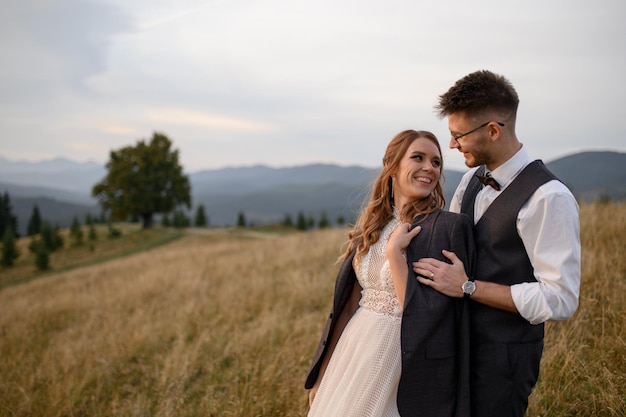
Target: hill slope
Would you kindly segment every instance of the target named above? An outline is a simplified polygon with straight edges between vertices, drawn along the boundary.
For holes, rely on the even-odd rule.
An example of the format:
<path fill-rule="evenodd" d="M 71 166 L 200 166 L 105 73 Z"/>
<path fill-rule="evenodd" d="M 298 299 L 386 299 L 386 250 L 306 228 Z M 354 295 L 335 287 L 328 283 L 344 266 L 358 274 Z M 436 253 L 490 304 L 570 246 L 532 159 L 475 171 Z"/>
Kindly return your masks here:
<path fill-rule="evenodd" d="M 356 166 L 342 166 L 326 164 L 311 164 L 286 168 L 273 168 L 262 165 L 199 171 L 188 174 L 192 187 L 193 213 L 199 204 L 204 204 L 211 226 L 235 225 L 239 211 L 243 212 L 249 222 L 257 224 L 281 221 L 287 213 L 295 218 L 299 212 L 317 219 L 324 213 L 332 223 L 339 215 L 350 221 L 355 217 L 379 169 Z M 78 164 L 62 159 L 40 164 L 12 162 L 2 159 L 0 166 L 0 192 L 8 192 L 13 203 L 22 235 L 36 200 L 41 202 L 40 210 L 45 218 L 62 227 L 67 227 L 75 214 L 82 218 L 88 212 L 95 216 L 99 214 L 96 202 L 90 195 L 91 187 L 104 176 L 104 169 L 96 164 Z M 581 152 L 545 164 L 569 186 L 580 201 L 594 201 L 604 196 L 618 201 L 626 198 L 626 153 L 614 152 Z M 446 170 L 444 193 L 449 202 L 463 172 Z"/>
<path fill-rule="evenodd" d="M 558 159 L 547 164 L 548 168 L 568 186 L 580 201 L 595 201 L 603 195 L 615 200 L 622 200 L 626 198 L 626 153 L 608 152 L 583 152 Z"/>

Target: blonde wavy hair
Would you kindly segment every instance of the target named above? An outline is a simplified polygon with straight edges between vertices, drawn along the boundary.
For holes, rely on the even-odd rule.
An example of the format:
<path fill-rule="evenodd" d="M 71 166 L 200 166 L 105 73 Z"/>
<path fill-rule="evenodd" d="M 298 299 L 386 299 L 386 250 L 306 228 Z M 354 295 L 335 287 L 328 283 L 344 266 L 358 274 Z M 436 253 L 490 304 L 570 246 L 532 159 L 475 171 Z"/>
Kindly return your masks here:
<path fill-rule="evenodd" d="M 353 228 L 348 235 L 349 239 L 345 252 L 340 256 L 339 261 L 341 261 L 350 255 L 356 247 L 356 253 L 355 257 L 359 259 L 367 253 L 371 245 L 377 242 L 385 225 L 392 219 L 394 210 L 392 195 L 392 173 L 396 172 L 401 160 L 405 155 L 410 145 L 418 138 L 428 139 L 435 144 L 441 157 L 441 147 L 435 135 L 428 131 L 405 130 L 397 134 L 389 143 L 382 161 L 383 165 L 380 173 L 374 182 L 369 200 L 360 214 Z M 403 207 L 398 208 L 401 221 L 411 223 L 420 215 L 428 215 L 446 205 L 441 182 L 443 178 L 443 159 L 440 168 L 441 175 L 440 180 L 431 194 L 426 198 L 412 201 Z"/>

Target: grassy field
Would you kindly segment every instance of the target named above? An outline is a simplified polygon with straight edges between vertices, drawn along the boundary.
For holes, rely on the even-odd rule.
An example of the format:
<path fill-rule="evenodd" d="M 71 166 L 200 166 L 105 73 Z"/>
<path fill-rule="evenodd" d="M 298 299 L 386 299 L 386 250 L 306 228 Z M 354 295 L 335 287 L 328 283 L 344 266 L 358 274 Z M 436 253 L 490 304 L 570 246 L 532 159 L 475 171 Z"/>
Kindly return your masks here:
<path fill-rule="evenodd" d="M 157 228 L 143 231 L 138 223 L 121 223 L 114 226 L 121 234 L 115 238 L 108 238 L 108 225 L 95 225 L 96 235 L 96 241 L 90 242 L 87 237 L 87 227 L 83 227 L 84 236 L 82 244 L 78 244 L 71 238 L 68 229 L 61 230 L 60 234 L 64 242 L 63 250 L 58 250 L 50 254 L 50 269 L 46 271 L 39 271 L 35 265 L 35 256 L 28 247 L 31 240 L 28 238 L 18 239 L 17 244 L 20 256 L 11 268 L 0 268 L 0 290 L 8 286 L 18 285 L 51 274 L 101 262 L 139 252 L 168 243 L 182 236 L 181 230 L 162 228 Z"/>
<path fill-rule="evenodd" d="M 0 291 L 0 416 L 305 416 L 307 409 L 307 394 L 302 385 L 329 307 L 336 269 L 334 262 L 346 237 L 345 229 L 286 234 L 196 229 L 167 244 L 133 254 L 130 246 L 121 252 L 128 255 L 97 263 L 98 253 L 69 269 L 38 275 L 26 271 L 27 280 L 15 275 Z M 583 275 L 580 310 L 568 322 L 548 323 L 541 378 L 530 400 L 529 416 L 625 416 L 626 407 L 626 204 L 582 205 Z"/>

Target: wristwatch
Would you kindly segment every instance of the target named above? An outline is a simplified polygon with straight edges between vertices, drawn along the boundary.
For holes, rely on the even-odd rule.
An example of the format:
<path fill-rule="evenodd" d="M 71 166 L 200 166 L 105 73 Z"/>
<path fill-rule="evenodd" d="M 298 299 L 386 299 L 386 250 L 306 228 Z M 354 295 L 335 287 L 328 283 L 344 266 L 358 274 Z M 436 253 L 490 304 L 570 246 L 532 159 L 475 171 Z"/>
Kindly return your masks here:
<path fill-rule="evenodd" d="M 474 292 L 476 288 L 474 281 L 468 280 L 463 283 L 461 287 L 465 298 L 469 298 Z"/>

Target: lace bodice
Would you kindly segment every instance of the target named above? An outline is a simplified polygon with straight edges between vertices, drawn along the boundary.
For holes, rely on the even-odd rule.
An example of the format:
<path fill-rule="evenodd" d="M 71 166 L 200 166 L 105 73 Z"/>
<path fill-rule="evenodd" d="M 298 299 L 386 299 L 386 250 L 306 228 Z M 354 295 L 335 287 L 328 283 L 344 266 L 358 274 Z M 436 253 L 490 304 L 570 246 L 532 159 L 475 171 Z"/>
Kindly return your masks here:
<path fill-rule="evenodd" d="M 389 265 L 386 254 L 386 246 L 390 235 L 402 222 L 395 216 L 384 228 L 378 241 L 370 247 L 369 252 L 358 263 L 355 259 L 353 266 L 359 283 L 363 289 L 360 304 L 361 307 L 378 313 L 397 317 L 401 317 L 402 313 L 396 293 Z"/>

